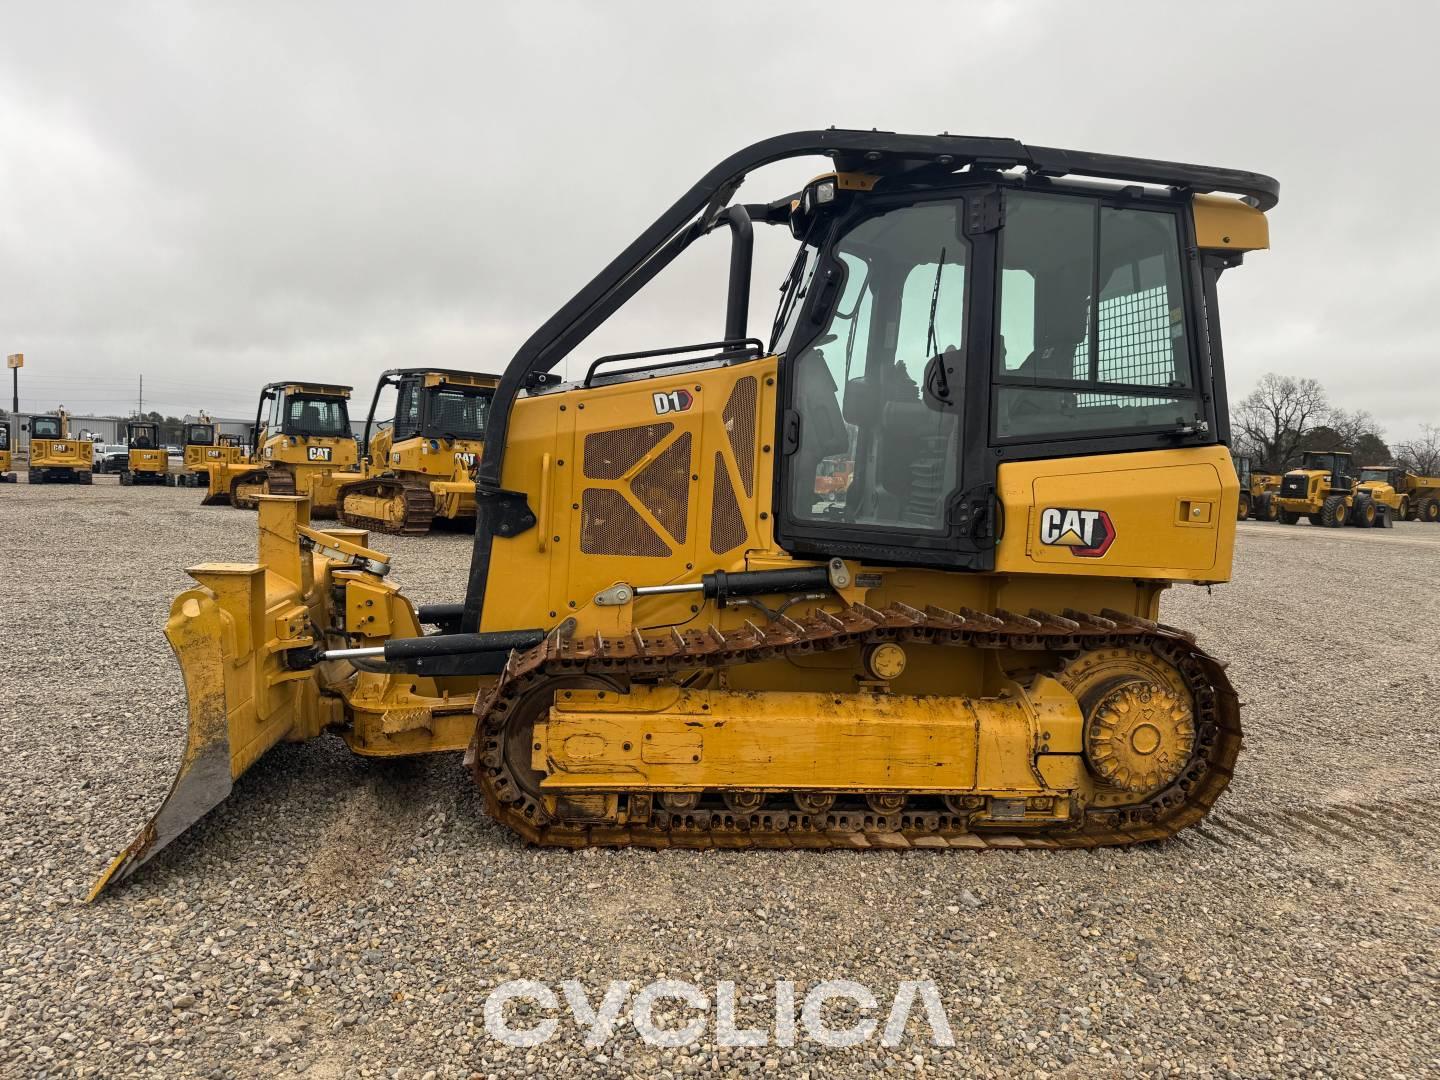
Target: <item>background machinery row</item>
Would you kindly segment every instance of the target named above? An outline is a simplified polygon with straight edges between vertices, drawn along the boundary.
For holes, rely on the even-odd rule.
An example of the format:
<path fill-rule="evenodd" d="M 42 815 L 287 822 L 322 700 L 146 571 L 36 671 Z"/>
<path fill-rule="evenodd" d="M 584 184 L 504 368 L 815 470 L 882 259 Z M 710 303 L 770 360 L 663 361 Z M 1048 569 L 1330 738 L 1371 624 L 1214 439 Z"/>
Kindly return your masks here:
<path fill-rule="evenodd" d="M 186 425 L 181 471 L 172 471 L 155 422 L 142 419 L 126 422 L 126 454 L 118 470 L 121 485 L 163 484 L 206 489 L 202 503 L 254 509 L 263 494 L 301 494 L 310 496 L 314 517 L 339 519 L 347 526 L 385 533 L 424 534 L 436 520 L 463 521 L 474 517 L 474 474 L 483 443 L 489 405 L 499 378 L 491 374 L 438 368 L 409 368 L 384 371 L 378 380 L 359 442 L 353 437 L 348 408 L 351 386 L 297 381 L 269 383 L 260 390 L 252 449 L 207 417 Z M 1237 518 L 1294 525 L 1303 518 L 1318 527 L 1390 527 L 1395 520 L 1440 523 L 1440 477 L 1422 476 L 1396 465 L 1355 466 L 1350 452 L 1306 451 L 1299 467 L 1282 474 L 1255 471 L 1251 457 L 1233 457 L 1240 488 Z M 30 483 L 92 483 L 95 467 L 89 439 L 71 435 L 69 414 L 62 410 L 30 418 Z M 0 483 L 14 483 L 9 427 L 0 423 Z M 376 418 L 387 391 L 395 391 L 393 418 Z M 816 498 L 828 498 L 822 477 L 816 481 Z"/>
<path fill-rule="evenodd" d="M 388 533 L 423 534 L 438 520 L 461 521 L 474 518 L 474 480 L 497 376 L 436 367 L 387 370 L 379 377 L 360 439 L 354 436 L 348 409 L 351 386 L 299 381 L 272 382 L 261 389 L 256 413 L 254 446 L 249 448 L 206 417 L 186 425 L 183 465 L 174 472 L 154 421 L 138 420 L 126 423 L 127 450 L 118 475 L 121 485 L 160 484 L 204 488 L 203 504 L 255 509 L 260 495 L 295 494 L 309 496 L 315 517 L 340 518 L 347 526 Z M 69 415 L 63 410 L 30 418 L 30 483 L 93 483 L 94 449 L 90 439 L 72 436 Z M 10 467 L 9 428 L 0 424 L 0 477 L 15 482 Z M 380 408 L 393 394 L 393 416 L 382 418 Z"/>
<path fill-rule="evenodd" d="M 1299 467 L 1282 474 L 1254 472 L 1249 457 L 1235 457 L 1235 465 L 1241 488 L 1238 517 L 1294 525 L 1303 518 L 1318 527 L 1390 527 L 1395 520 L 1440 522 L 1440 477 L 1421 476 L 1395 465 L 1374 465 L 1355 467 L 1351 453 L 1340 451 L 1306 451 Z"/>

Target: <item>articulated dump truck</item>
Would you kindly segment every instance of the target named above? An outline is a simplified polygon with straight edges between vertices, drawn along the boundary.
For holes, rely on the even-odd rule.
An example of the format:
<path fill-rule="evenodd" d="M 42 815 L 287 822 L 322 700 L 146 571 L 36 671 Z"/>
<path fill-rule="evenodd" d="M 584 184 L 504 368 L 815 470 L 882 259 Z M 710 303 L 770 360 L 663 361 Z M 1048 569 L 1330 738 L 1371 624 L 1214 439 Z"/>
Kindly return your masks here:
<path fill-rule="evenodd" d="M 363 529 L 313 526 L 304 496 L 260 495 L 256 562 L 197 565 L 166 626 L 190 696 L 189 734 L 178 777 L 158 812 L 97 883 L 93 894 L 126 877 L 221 800 L 272 745 L 335 733 L 358 754 L 382 757 L 460 750 L 492 816 L 530 843 L 560 846 L 1052 848 L 1127 844 L 1164 838 L 1202 819 L 1227 784 L 1241 744 L 1238 703 L 1220 662 L 1158 615 L 1166 587 L 1228 580 L 1240 489 L 1230 456 L 1216 288 L 1220 274 L 1264 246 L 1278 184 L 1249 172 L 1029 146 L 1011 140 L 830 130 L 778 136 L 736 153 L 706 175 L 521 346 L 495 388 L 475 480 L 476 523 L 466 593 L 438 606 L 414 606 Z M 731 238 L 724 335 L 716 341 L 602 357 L 574 384 L 552 373 L 590 334 L 691 244 L 716 231 Z M 754 226 L 788 227 L 798 246 L 765 342 L 750 336 L 748 308 Z M 733 199 L 747 172 L 801 155 L 828 157 L 828 169 L 798 192 L 755 204 Z M 844 489 L 817 494 L 817 478 L 841 472 Z"/>

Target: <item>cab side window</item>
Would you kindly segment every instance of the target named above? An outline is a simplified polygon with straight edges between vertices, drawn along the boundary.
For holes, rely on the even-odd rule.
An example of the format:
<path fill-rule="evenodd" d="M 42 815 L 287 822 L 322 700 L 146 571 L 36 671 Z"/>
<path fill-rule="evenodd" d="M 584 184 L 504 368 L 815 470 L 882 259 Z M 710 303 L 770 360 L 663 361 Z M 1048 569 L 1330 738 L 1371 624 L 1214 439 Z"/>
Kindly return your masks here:
<path fill-rule="evenodd" d="M 1092 200 L 1027 192 L 1009 192 L 1001 244 L 1000 321 L 996 343 L 994 434 L 999 439 L 1039 439 L 1181 426 L 1196 421 L 1199 409 L 1184 318 L 1185 309 L 1177 217 L 1168 211 L 1109 207 Z"/>

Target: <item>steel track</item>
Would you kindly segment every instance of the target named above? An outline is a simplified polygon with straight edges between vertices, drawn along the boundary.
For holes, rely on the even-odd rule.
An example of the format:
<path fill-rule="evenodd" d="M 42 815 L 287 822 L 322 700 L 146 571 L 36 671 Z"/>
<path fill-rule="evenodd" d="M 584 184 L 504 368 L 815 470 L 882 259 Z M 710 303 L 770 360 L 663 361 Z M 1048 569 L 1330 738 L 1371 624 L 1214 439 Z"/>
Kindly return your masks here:
<path fill-rule="evenodd" d="M 491 693 L 476 703 L 478 720 L 467 758 L 491 816 L 533 843 L 549 846 L 752 847 L 860 848 L 870 847 L 1055 848 L 1115 846 L 1168 838 L 1203 819 L 1229 782 L 1241 742 L 1238 700 L 1219 661 L 1202 652 L 1187 633 L 1121 613 L 1030 613 L 920 610 L 898 603 L 882 611 L 855 604 L 835 613 L 819 612 L 799 622 L 786 618 L 723 633 L 714 628 L 650 637 L 566 639 L 555 635 L 526 653 L 514 656 Z M 884 641 L 956 648 L 1049 651 L 1074 660 L 1091 650 L 1122 647 L 1146 649 L 1173 664 L 1192 693 L 1196 727 L 1193 755 L 1173 785 L 1131 806 L 1078 809 L 1078 816 L 1064 823 L 977 825 L 972 816 L 925 808 L 935 800 L 913 795 L 898 813 L 883 816 L 861 806 L 812 816 L 788 807 L 741 814 L 730 810 L 664 811 L 647 795 L 630 795 L 622 822 L 579 823 L 555 820 L 512 774 L 503 755 L 509 723 L 524 724 L 519 703 L 550 680 L 581 676 L 624 687 L 631 679 L 650 681 L 767 660 L 863 646 Z"/>
<path fill-rule="evenodd" d="M 435 500 L 428 484 L 388 478 L 375 478 L 347 485 L 337 495 L 337 512 L 341 522 L 348 527 L 395 535 L 422 535 L 430 531 L 435 515 Z M 385 520 L 352 513 L 345 510 L 345 498 L 352 493 L 390 499 L 402 498 L 405 510 L 403 521 L 399 527 Z"/>

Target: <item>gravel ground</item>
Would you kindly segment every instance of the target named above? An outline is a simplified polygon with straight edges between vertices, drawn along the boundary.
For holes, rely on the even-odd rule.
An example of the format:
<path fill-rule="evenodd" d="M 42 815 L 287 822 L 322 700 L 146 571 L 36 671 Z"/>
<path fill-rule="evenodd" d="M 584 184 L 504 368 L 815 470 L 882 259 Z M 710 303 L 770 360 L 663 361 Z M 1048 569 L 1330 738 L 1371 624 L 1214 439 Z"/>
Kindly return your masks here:
<path fill-rule="evenodd" d="M 1419 1076 L 1440 1071 L 1437 864 L 1431 810 L 1439 804 L 1435 586 L 1440 527 L 1406 523 L 1384 533 L 1242 524 L 1235 583 L 1216 590 L 1176 589 L 1165 614 L 1232 662 L 1231 675 L 1246 702 L 1247 745 L 1233 786 L 1208 824 L 1160 847 L 1085 853 L 546 852 L 527 849 L 487 820 L 457 756 L 380 766 L 351 757 L 336 739 L 279 748 L 243 778 L 231 798 L 124 887 L 91 907 L 81 901 L 88 885 L 165 794 L 183 742 L 184 690 L 160 628 L 189 563 L 252 558 L 254 517 L 228 508 L 200 508 L 196 491 L 126 488 L 98 477 L 94 488 L 0 487 L 0 544 L 7 574 L 0 633 L 0 1075 L 312 1076 L 316 1077 L 607 1074 L 669 1077 L 782 1071 L 790 1075 L 1274 1075 Z M 601 1048 L 586 1048 L 563 1006 L 557 1036 L 534 1048 L 510 1048 L 486 1035 L 482 1005 L 494 985 L 516 978 L 582 981 L 595 1004 L 610 979 L 737 983 L 740 1023 L 769 1028 L 776 980 L 857 979 L 881 998 L 880 1023 L 901 980 L 935 980 L 957 1045 L 934 1047 L 918 1007 L 902 1045 L 720 1047 L 714 1030 L 680 1050 L 646 1045 L 624 1021 Z M 385 538 L 409 594 L 418 601 L 452 600 L 462 587 L 469 538 Z"/>

